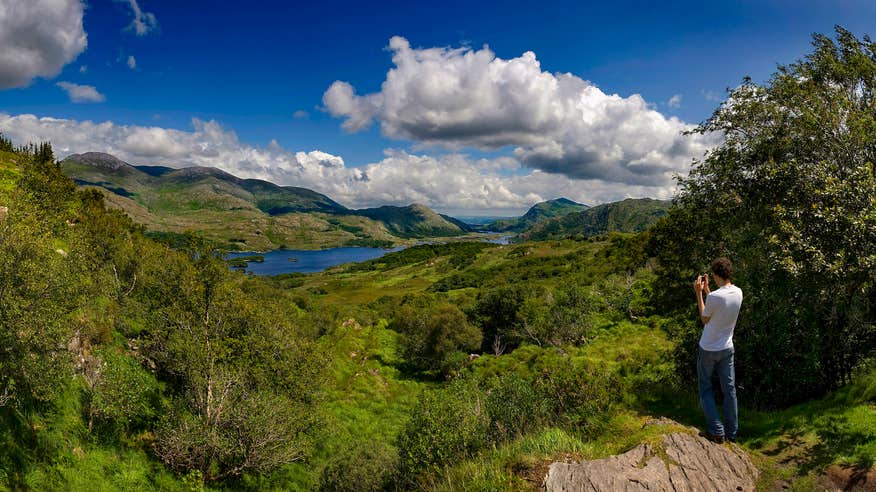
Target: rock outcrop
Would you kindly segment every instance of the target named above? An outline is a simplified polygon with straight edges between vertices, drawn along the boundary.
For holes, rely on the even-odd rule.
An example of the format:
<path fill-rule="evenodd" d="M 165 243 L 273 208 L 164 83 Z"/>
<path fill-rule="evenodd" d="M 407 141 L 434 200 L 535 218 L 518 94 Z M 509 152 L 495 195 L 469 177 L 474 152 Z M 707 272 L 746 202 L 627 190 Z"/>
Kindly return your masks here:
<path fill-rule="evenodd" d="M 746 452 L 734 444 L 716 444 L 696 435 L 692 428 L 690 432 L 674 432 L 663 435 L 659 444 L 641 444 L 626 453 L 602 459 L 577 463 L 552 463 L 544 481 L 544 488 L 550 492 L 593 491 L 665 491 L 669 492 L 732 491 L 754 491 L 759 472 L 751 462 Z"/>

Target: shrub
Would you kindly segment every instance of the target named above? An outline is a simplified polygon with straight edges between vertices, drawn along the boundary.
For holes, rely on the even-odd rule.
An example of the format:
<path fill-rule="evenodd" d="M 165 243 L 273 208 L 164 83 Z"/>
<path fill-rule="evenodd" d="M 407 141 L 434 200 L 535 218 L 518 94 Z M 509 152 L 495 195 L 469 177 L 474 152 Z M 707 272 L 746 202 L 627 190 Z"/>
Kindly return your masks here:
<path fill-rule="evenodd" d="M 332 457 L 331 460 L 323 470 L 320 478 L 319 489 L 324 491 L 351 492 L 361 492 L 384 490 L 397 473 L 399 457 L 396 449 L 386 444 L 379 442 L 369 442 L 355 441 L 348 447 Z"/>
<path fill-rule="evenodd" d="M 403 479 L 410 480 L 421 472 L 435 472 L 444 465 L 452 461 L 472 456 L 488 442 L 488 433 L 490 421 L 486 406 L 486 396 L 473 379 L 461 378 L 454 381 L 444 389 L 425 392 L 413 410 L 411 418 L 399 438 L 400 467 Z"/>
<path fill-rule="evenodd" d="M 481 332 L 469 323 L 464 313 L 455 306 L 448 304 L 438 304 L 431 307 L 419 308 L 407 305 L 401 307 L 389 327 L 401 334 L 401 343 L 405 358 L 422 370 L 443 370 L 445 375 L 449 375 L 460 367 L 464 357 L 469 352 L 477 349 L 481 342 Z"/>

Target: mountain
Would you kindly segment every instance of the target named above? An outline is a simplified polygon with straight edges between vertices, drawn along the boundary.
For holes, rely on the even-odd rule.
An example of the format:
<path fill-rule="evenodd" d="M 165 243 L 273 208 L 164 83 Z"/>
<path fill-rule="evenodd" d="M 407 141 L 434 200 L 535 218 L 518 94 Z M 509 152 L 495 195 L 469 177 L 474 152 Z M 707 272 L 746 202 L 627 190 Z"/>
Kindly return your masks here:
<path fill-rule="evenodd" d="M 390 232 L 399 237 L 407 238 L 461 235 L 472 230 L 470 226 L 454 218 L 436 213 L 424 205 L 418 204 L 413 204 L 405 207 L 389 206 L 357 210 L 353 213 L 382 222 L 386 225 Z"/>
<path fill-rule="evenodd" d="M 559 198 L 557 199 L 541 202 L 531 207 L 525 214 L 520 217 L 511 219 L 498 220 L 484 226 L 483 230 L 495 232 L 521 232 L 527 230 L 535 224 L 550 218 L 562 216 L 570 213 L 579 212 L 588 208 L 587 205 L 580 204 L 566 198 Z"/>
<path fill-rule="evenodd" d="M 557 239 L 577 235 L 589 236 L 609 232 L 640 232 L 651 226 L 661 217 L 666 214 L 672 202 L 645 198 L 643 199 L 627 199 L 622 201 L 604 204 L 592 207 L 577 213 L 573 213 L 545 220 L 536 224 L 518 237 L 524 240 L 534 240 Z"/>
<path fill-rule="evenodd" d="M 219 169 L 208 167 L 173 168 L 162 166 L 134 166 L 108 154 L 91 152 L 69 156 L 61 162 L 62 171 L 80 186 L 97 188 L 103 192 L 109 205 L 123 210 L 149 230 L 167 233 L 197 231 L 232 248 L 250 250 L 263 250 L 281 248 L 307 248 L 349 245 L 391 245 L 413 238 L 460 235 L 470 231 L 469 227 L 451 218 L 442 216 L 422 205 L 356 210 L 348 209 L 324 195 L 305 188 L 277 185 L 263 180 L 239 178 Z"/>
<path fill-rule="evenodd" d="M 109 154 L 91 152 L 69 156 L 61 162 L 62 169 L 80 185 L 100 186 L 122 196 L 130 197 L 136 195 L 143 206 L 158 208 L 178 206 L 189 208 L 199 203 L 209 207 L 241 206 L 236 200 L 243 200 L 271 215 L 292 212 L 321 212 L 336 213 L 348 210 L 326 196 L 305 188 L 279 186 L 269 182 L 255 179 L 242 179 L 215 168 L 205 167 L 192 167 L 177 169 L 160 166 L 133 166 Z"/>

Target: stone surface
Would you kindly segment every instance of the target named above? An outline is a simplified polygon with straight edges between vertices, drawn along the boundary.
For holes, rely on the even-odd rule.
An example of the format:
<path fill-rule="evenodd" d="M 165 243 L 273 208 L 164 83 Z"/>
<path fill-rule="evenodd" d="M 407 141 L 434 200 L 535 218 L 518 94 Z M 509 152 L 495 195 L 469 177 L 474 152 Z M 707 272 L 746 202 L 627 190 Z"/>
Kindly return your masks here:
<path fill-rule="evenodd" d="M 733 444 L 720 445 L 686 432 L 673 432 L 662 437 L 662 442 L 657 446 L 642 444 L 625 453 L 603 459 L 576 463 L 552 463 L 544 480 L 544 488 L 549 492 L 596 491 L 670 491 L 674 492 L 727 491 L 754 491 L 759 471 L 754 467 L 745 451 Z"/>

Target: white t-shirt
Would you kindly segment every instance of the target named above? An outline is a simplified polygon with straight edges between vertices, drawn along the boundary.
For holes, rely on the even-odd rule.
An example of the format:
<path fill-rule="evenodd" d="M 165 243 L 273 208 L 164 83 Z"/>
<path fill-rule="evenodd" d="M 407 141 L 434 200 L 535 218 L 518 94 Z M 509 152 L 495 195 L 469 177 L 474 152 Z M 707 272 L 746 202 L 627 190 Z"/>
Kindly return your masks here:
<path fill-rule="evenodd" d="M 718 351 L 733 348 L 732 338 L 743 298 L 742 290 L 734 285 L 726 285 L 708 294 L 706 298 L 702 316 L 711 318 L 705 326 L 699 344 L 705 351 Z"/>

